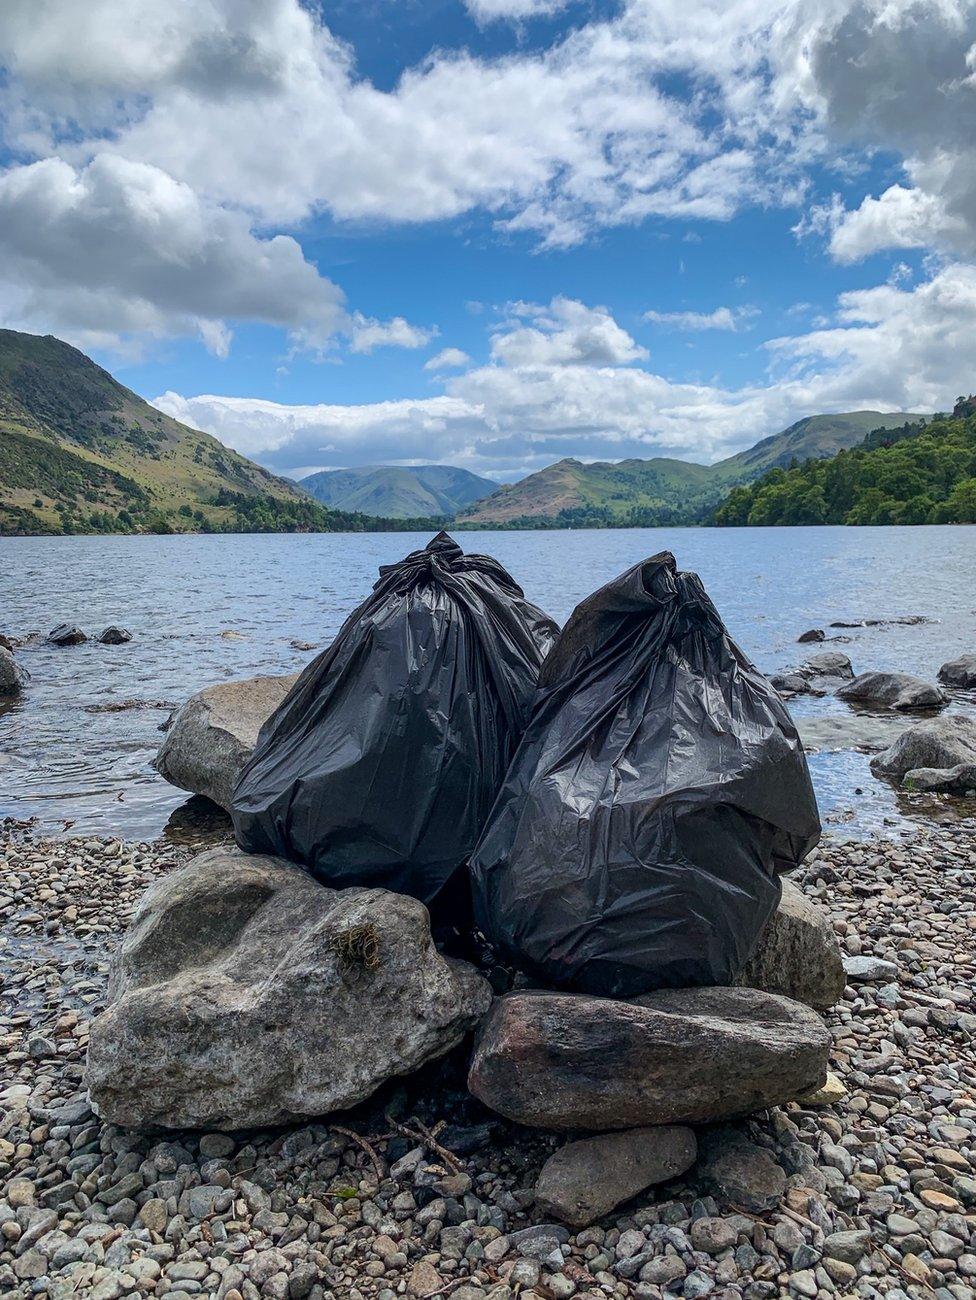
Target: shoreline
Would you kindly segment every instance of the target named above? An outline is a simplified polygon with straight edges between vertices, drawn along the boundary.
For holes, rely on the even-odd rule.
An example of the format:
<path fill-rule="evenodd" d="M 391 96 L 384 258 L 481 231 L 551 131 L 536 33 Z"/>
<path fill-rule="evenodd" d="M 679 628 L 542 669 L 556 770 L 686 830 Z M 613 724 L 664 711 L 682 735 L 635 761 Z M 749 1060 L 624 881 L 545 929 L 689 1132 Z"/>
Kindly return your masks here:
<path fill-rule="evenodd" d="M 793 1104 L 736 1126 L 772 1156 L 788 1176 L 783 1205 L 759 1214 L 710 1188 L 680 1181 L 651 1190 L 559 1246 L 562 1263 L 533 1256 L 531 1188 L 541 1165 L 563 1139 L 503 1122 L 465 1093 L 462 1050 L 407 1080 L 393 1082 L 353 1111 L 292 1128 L 245 1134 L 130 1133 L 92 1116 L 81 1085 L 88 1020 L 102 1006 L 109 956 L 144 888 L 193 854 L 188 846 L 89 838 L 49 840 L 0 824 L 1 1039 L 9 1065 L 0 1100 L 0 1291 L 13 1297 L 190 1297 L 380 1300 L 439 1295 L 476 1300 L 713 1296 L 720 1300 L 771 1300 L 775 1296 L 932 1296 L 969 1300 L 976 1282 L 976 1007 L 976 827 L 939 825 L 898 840 L 825 841 L 794 878 L 808 896 L 830 908 L 844 954 L 886 961 L 878 981 L 852 983 L 826 1020 L 833 1036 L 831 1064 L 847 1093 L 824 1107 Z M 403 1161 L 417 1144 L 391 1127 L 390 1117 L 410 1130 L 414 1118 L 456 1145 L 452 1166 L 430 1147 Z"/>

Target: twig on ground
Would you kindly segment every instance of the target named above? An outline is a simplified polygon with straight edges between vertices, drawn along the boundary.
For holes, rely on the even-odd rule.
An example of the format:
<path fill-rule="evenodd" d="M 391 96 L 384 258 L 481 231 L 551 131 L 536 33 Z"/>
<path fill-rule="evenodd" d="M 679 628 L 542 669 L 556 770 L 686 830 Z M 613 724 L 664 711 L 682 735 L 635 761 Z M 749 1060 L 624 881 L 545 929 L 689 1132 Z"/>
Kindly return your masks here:
<path fill-rule="evenodd" d="M 372 1163 L 378 1188 L 382 1183 L 385 1176 L 380 1158 L 370 1142 L 349 1128 L 334 1124 L 329 1126 L 332 1131 L 350 1139 L 367 1153 Z"/>

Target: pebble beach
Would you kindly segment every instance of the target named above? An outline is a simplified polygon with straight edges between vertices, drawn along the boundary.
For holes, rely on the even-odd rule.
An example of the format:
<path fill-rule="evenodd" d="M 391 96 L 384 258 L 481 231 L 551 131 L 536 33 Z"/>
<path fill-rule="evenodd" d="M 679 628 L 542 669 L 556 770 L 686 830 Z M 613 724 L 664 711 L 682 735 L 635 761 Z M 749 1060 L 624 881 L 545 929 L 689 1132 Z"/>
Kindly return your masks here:
<path fill-rule="evenodd" d="M 459 1300 L 715 1297 L 720 1300 L 873 1296 L 972 1300 L 976 1291 L 976 828 L 971 820 L 859 843 L 827 839 L 794 878 L 808 896 L 830 910 L 849 974 L 844 997 L 826 1018 L 832 1036 L 831 1077 L 822 1093 L 734 1125 L 744 1158 L 717 1179 L 701 1164 L 683 1180 L 657 1186 L 592 1226 L 575 1233 L 533 1209 L 538 1170 L 563 1139 L 512 1125 L 485 1109 L 464 1088 L 465 1048 L 401 1084 L 392 1083 L 354 1111 L 313 1124 L 264 1132 L 138 1134 L 103 1123 L 91 1110 L 82 1081 L 89 1023 L 104 1005 L 109 961 L 145 888 L 192 855 L 185 846 L 100 839 L 42 839 L 12 821 L 0 828 L 0 1046 L 5 1064 L 0 1087 L 0 1294 L 13 1297 L 220 1297 L 226 1300 L 368 1300 L 444 1296 Z"/>

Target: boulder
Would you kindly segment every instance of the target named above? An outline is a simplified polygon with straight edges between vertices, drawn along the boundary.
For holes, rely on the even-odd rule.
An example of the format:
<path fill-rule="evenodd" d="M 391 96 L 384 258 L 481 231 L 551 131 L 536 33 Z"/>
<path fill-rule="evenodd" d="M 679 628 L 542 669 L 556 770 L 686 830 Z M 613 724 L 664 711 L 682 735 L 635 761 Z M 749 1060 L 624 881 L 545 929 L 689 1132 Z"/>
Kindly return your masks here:
<path fill-rule="evenodd" d="M 7 648 L 0 646 L 0 697 L 8 697 L 20 694 L 29 680 L 29 674 L 17 662 L 13 655 Z"/>
<path fill-rule="evenodd" d="M 255 745 L 260 728 L 285 697 L 298 675 L 262 676 L 212 685 L 192 696 L 173 718 L 152 766 L 167 780 L 177 787 L 208 798 L 229 811 L 234 786 Z"/>
<path fill-rule="evenodd" d="M 787 1180 L 785 1172 L 768 1151 L 752 1142 L 741 1130 L 731 1126 L 721 1126 L 702 1135 L 698 1177 L 705 1187 L 733 1205 L 755 1213 L 762 1213 L 776 1207 L 785 1196 Z"/>
<path fill-rule="evenodd" d="M 826 1080 L 828 1034 L 818 1015 L 802 1004 L 753 989 L 708 987 L 656 991 L 629 1002 L 563 993 L 521 992 L 498 998 L 478 1037 L 468 1079 L 469 1090 L 488 1106 L 515 1122 L 544 1128 L 601 1131 L 655 1125 L 706 1123 L 745 1115 L 816 1089 Z"/>
<path fill-rule="evenodd" d="M 823 642 L 826 638 L 826 634 L 824 630 L 819 628 L 812 628 L 802 633 L 798 638 L 798 643 L 816 643 Z"/>
<path fill-rule="evenodd" d="M 904 710 L 939 708 L 949 701 L 947 694 L 937 686 L 911 674 L 882 672 L 864 672 L 836 691 L 837 697 L 847 701 Z"/>
<path fill-rule="evenodd" d="M 100 643 L 110 645 L 118 645 L 126 643 L 132 640 L 132 634 L 127 630 L 114 625 L 110 625 L 101 632 L 96 639 Z"/>
<path fill-rule="evenodd" d="M 605 1134 L 568 1143 L 547 1160 L 541 1171 L 535 1190 L 535 1209 L 545 1215 L 550 1215 L 577 1229 L 587 1226 L 650 1186 L 677 1177 L 691 1167 L 697 1156 L 697 1144 L 694 1131 L 678 1125 L 640 1128 Z"/>
<path fill-rule="evenodd" d="M 964 795 L 976 790 L 976 763 L 963 763 L 950 768 L 919 768 L 910 770 L 903 777 L 901 783 L 904 789 L 925 792 L 945 793 L 955 795 Z"/>
<path fill-rule="evenodd" d="M 938 673 L 938 680 L 946 684 L 966 688 L 976 688 L 976 654 L 965 654 L 954 660 L 944 663 Z"/>
<path fill-rule="evenodd" d="M 406 1074 L 455 1046 L 489 1009 L 492 990 L 468 964 L 444 959 L 432 943 L 429 916 L 419 901 L 379 889 L 327 889 L 298 868 L 275 858 L 216 848 L 158 881 L 142 899 L 109 978 L 109 1006 L 92 1024 L 86 1076 L 93 1105 L 104 1118 L 123 1126 L 228 1129 L 273 1125 L 348 1108 L 367 1097 L 388 1078 Z"/>
<path fill-rule="evenodd" d="M 960 715 L 952 714 L 924 721 L 902 733 L 891 746 L 870 761 L 873 773 L 902 777 L 908 772 L 920 768 L 953 768 L 959 765 L 976 763 L 976 720 Z"/>
<path fill-rule="evenodd" d="M 61 624 L 56 627 L 48 634 L 46 639 L 48 643 L 60 646 L 71 646 L 83 643 L 88 640 L 87 635 L 77 626 L 66 624 Z"/>
<path fill-rule="evenodd" d="M 838 678 L 850 681 L 854 676 L 853 666 L 849 657 L 844 653 L 837 651 L 827 651 L 812 656 L 797 670 L 807 677 L 822 678 Z"/>
<path fill-rule="evenodd" d="M 841 951 L 828 913 L 810 900 L 787 878 L 783 883 L 782 900 L 761 935 L 755 950 L 734 983 L 794 999 L 818 1010 L 829 1009 L 841 998 L 846 984 Z"/>

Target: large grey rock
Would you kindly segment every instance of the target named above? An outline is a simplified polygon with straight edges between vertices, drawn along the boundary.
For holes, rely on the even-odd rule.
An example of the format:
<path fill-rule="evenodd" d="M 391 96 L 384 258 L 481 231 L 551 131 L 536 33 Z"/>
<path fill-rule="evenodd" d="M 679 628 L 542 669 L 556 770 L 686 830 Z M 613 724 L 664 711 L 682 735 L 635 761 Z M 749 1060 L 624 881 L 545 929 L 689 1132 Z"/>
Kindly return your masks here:
<path fill-rule="evenodd" d="M 285 676 L 262 676 L 212 685 L 191 697 L 175 716 L 152 765 L 166 780 L 177 787 L 208 798 L 229 811 L 234 786 L 241 771 L 253 751 L 260 728 L 281 702 L 298 677 L 294 674 Z"/>
<path fill-rule="evenodd" d="M 846 982 L 840 948 L 828 913 L 810 901 L 789 879 L 784 881 L 781 902 L 763 931 L 752 955 L 735 983 L 788 997 L 819 1010 L 827 1010 L 842 997 Z"/>
<path fill-rule="evenodd" d="M 19 665 L 11 652 L 4 647 L 0 646 L 0 697 L 19 695 L 29 680 L 29 673 Z"/>
<path fill-rule="evenodd" d="M 949 700 L 947 694 L 936 685 L 911 674 L 882 672 L 868 672 L 862 674 L 836 691 L 837 697 L 848 701 L 903 710 L 939 708 Z"/>
<path fill-rule="evenodd" d="M 902 733 L 891 746 L 871 760 L 871 768 L 874 773 L 901 777 L 910 771 L 921 768 L 952 768 L 958 765 L 976 763 L 976 720 L 960 715 L 950 714 L 923 722 Z"/>
<path fill-rule="evenodd" d="M 853 667 L 850 658 L 845 654 L 838 651 L 827 651 L 810 656 L 797 670 L 807 677 L 853 679 L 854 675 Z"/>
<path fill-rule="evenodd" d="M 971 688 L 976 687 L 976 654 L 965 654 L 954 660 L 944 663 L 938 673 L 938 680 L 947 684 L 959 687 Z"/>
<path fill-rule="evenodd" d="M 921 768 L 910 770 L 903 776 L 901 784 L 906 789 L 923 792 L 945 793 L 955 795 L 964 795 L 976 789 L 976 763 L 963 763 L 950 768 Z"/>
<path fill-rule="evenodd" d="M 514 1121 L 544 1128 L 600 1131 L 660 1124 L 706 1123 L 744 1115 L 819 1088 L 826 1079 L 828 1033 L 818 1015 L 800 1003 L 749 988 L 712 988 L 662 990 L 629 1002 L 563 993 L 520 992 L 498 999 L 480 1033 L 469 1072 L 469 1088 L 482 1102 Z"/>
<path fill-rule="evenodd" d="M 92 1102 L 102 1116 L 120 1125 L 229 1129 L 276 1124 L 347 1108 L 367 1097 L 388 1078 L 406 1074 L 455 1046 L 486 1012 L 491 1002 L 490 986 L 468 964 L 445 960 L 432 943 L 428 912 L 416 899 L 380 890 L 331 890 L 279 859 L 220 848 L 197 856 L 184 868 L 163 878 L 143 897 L 110 976 L 108 1008 L 92 1025 L 86 1075 Z"/>
<path fill-rule="evenodd" d="M 604 1134 L 568 1143 L 547 1160 L 541 1171 L 535 1190 L 536 1210 L 545 1215 L 551 1215 L 575 1228 L 585 1227 L 650 1186 L 677 1177 L 691 1167 L 697 1156 L 697 1144 L 694 1132 L 689 1128 L 677 1126 L 659 1126 Z"/>

